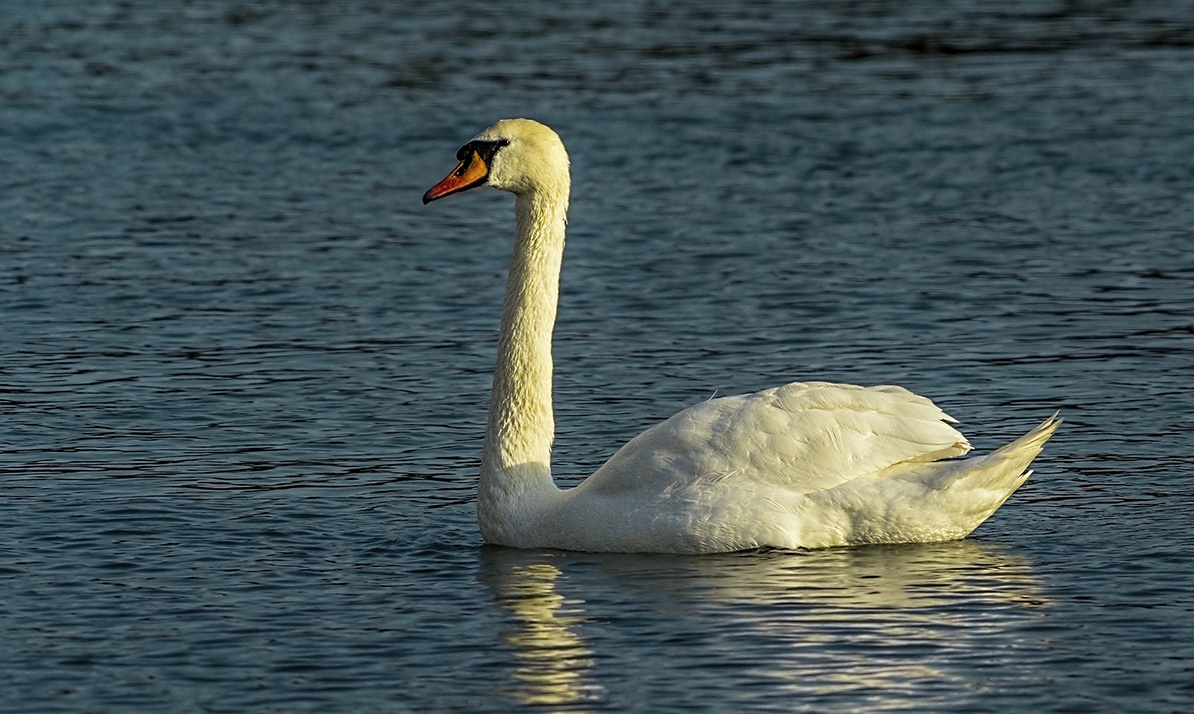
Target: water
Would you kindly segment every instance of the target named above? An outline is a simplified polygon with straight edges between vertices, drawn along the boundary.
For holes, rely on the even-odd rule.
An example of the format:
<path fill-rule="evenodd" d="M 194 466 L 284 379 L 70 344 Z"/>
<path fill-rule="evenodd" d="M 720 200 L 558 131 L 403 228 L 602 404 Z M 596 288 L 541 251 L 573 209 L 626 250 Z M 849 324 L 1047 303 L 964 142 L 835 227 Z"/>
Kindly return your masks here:
<path fill-rule="evenodd" d="M 1194 13 L 1181 3 L 894 3 L 553 3 L 26 3 L 0 2 L 0 315 L 0 490 L 0 709 L 6 712 L 816 711 L 1194 712 L 1192 379 L 1194 375 L 1194 133 Z M 967 542 L 689 558 L 520 552 L 482 547 L 471 506 L 511 224 L 509 197 L 481 192 L 422 208 L 418 196 L 450 169 L 456 146 L 499 117 L 537 116 L 561 131 L 573 156 L 575 187 L 557 343 L 557 473 L 573 484 L 637 431 L 700 399 L 802 379 L 901 384 L 936 399 L 986 451 L 1061 409 L 1066 421 L 1024 488 Z"/>

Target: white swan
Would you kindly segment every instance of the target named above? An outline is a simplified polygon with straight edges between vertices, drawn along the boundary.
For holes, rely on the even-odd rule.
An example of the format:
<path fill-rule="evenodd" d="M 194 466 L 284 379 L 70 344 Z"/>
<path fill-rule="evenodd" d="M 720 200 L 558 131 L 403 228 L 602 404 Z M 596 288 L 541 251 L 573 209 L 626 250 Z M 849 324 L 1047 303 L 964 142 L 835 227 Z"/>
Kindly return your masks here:
<path fill-rule="evenodd" d="M 969 442 L 948 423 L 955 421 L 928 400 L 895 386 L 864 387 L 824 383 L 794 383 L 753 394 L 715 399 L 692 406 L 631 440 L 583 483 L 571 490 L 558 490 L 550 475 L 550 450 L 554 434 L 551 350 L 570 185 L 569 160 L 560 138 L 548 127 L 527 119 L 508 119 L 484 131 L 458 150 L 458 167 L 422 197 L 425 203 L 484 184 L 516 195 L 517 232 L 500 326 L 500 337 L 478 488 L 477 518 L 486 541 L 513 547 L 612 552 L 708 553 L 771 547 L 795 549 L 869 543 L 928 542 L 963 538 L 990 516 L 1029 476 L 1028 466 L 1060 423 L 1055 415 L 1021 438 L 982 458 L 954 459 L 970 450 Z"/>

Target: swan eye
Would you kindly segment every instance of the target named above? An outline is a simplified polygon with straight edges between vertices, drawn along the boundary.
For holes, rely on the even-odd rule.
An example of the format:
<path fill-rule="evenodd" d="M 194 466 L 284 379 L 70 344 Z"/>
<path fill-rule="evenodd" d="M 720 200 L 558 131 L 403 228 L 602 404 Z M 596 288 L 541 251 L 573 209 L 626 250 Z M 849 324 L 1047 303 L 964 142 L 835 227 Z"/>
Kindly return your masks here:
<path fill-rule="evenodd" d="M 497 152 L 501 148 L 510 144 L 509 140 L 503 139 L 490 141 L 482 140 L 470 141 L 459 149 L 456 155 L 457 161 L 463 161 L 473 153 L 477 154 L 488 164 L 492 162 L 492 158 Z"/>

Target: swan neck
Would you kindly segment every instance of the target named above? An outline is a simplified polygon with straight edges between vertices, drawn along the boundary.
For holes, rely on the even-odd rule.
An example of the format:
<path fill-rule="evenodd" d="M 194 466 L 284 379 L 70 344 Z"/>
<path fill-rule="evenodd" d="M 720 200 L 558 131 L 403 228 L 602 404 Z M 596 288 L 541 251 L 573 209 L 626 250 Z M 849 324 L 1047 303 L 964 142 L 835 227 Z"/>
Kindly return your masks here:
<path fill-rule="evenodd" d="M 553 490 L 550 475 L 550 452 L 554 434 L 551 344 L 557 309 L 559 278 L 565 239 L 565 227 L 568 196 L 566 182 L 555 190 L 537 190 L 516 196 L 517 232 L 504 302 L 479 489 L 479 515 L 484 520 L 486 510 L 509 513 L 508 498 L 524 500 L 527 493 L 540 489 Z"/>

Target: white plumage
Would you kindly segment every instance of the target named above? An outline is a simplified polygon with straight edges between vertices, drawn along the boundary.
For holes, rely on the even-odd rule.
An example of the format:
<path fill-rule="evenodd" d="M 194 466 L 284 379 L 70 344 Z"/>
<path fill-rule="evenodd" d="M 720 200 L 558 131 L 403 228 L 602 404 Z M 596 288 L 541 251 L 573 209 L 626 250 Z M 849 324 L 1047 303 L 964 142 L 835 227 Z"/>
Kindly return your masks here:
<path fill-rule="evenodd" d="M 824 383 L 795 383 L 747 395 L 714 399 L 688 408 L 631 440 L 594 474 L 573 490 L 559 490 L 550 479 L 550 448 L 554 430 L 551 402 L 551 334 L 554 327 L 570 180 L 567 154 L 556 133 L 535 121 L 518 119 L 501 121 L 461 148 L 458 168 L 424 195 L 424 203 L 483 184 L 516 194 L 517 234 L 505 301 L 478 493 L 478 521 L 486 541 L 516 547 L 549 547 L 582 551 L 708 553 L 766 547 L 811 548 L 868 543 L 923 542 L 962 539 L 987 518 L 1028 478 L 1028 466 L 1061 422 L 1055 415 L 1023 437 L 982 458 L 955 459 L 971 449 L 948 416 L 927 399 L 895 386 L 864 387 Z"/>

